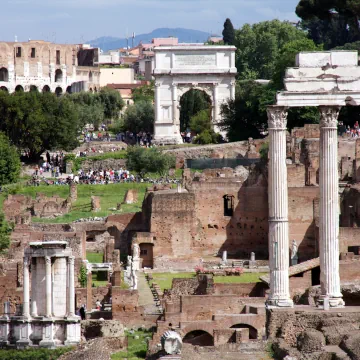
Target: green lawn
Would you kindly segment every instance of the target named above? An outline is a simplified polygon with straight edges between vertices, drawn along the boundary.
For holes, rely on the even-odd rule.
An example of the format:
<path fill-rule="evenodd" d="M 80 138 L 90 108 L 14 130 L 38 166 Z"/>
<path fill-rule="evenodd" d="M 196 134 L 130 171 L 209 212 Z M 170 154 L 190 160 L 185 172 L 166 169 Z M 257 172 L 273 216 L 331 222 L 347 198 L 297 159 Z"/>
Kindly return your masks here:
<path fill-rule="evenodd" d="M 107 272 L 101 271 L 97 271 L 99 272 L 93 272 L 92 275 L 92 286 L 97 287 L 105 287 L 109 283 L 107 279 Z"/>
<path fill-rule="evenodd" d="M 177 278 L 193 278 L 196 274 L 193 272 L 186 273 L 152 273 L 153 278 L 153 282 L 157 283 L 163 291 L 166 289 L 170 289 L 172 284 L 172 279 Z M 260 277 L 266 274 L 264 273 L 245 273 L 240 276 L 214 276 L 214 283 L 247 283 L 260 282 Z"/>
<path fill-rule="evenodd" d="M 86 252 L 86 259 L 91 263 L 103 263 L 103 258 L 104 254 L 101 252 L 98 253 L 94 252 Z"/>
<path fill-rule="evenodd" d="M 261 282 L 260 277 L 264 275 L 266 275 L 266 273 L 244 273 L 240 276 L 215 276 L 214 278 L 214 282 L 217 283 L 248 283 Z"/>
<path fill-rule="evenodd" d="M 81 218 L 96 217 L 104 217 L 114 213 L 125 213 L 141 211 L 142 202 L 145 194 L 146 188 L 151 185 L 143 183 L 117 183 L 119 184 L 97 185 L 78 185 L 78 199 L 74 204 L 71 212 L 63 216 L 52 219 L 31 218 L 33 222 L 48 223 L 68 223 Z M 57 195 L 65 199 L 66 199 L 69 193 L 69 186 L 43 185 L 36 187 L 31 186 L 27 187 L 19 187 L 16 192 L 17 193 L 35 197 L 36 193 L 43 193 L 47 196 Z M 138 189 L 138 202 L 134 204 L 123 204 L 120 211 L 112 210 L 108 210 L 111 208 L 116 208 L 118 203 L 122 203 L 125 194 L 128 189 Z M 91 212 L 91 196 L 98 196 L 101 200 L 101 211 L 97 212 Z"/>
<path fill-rule="evenodd" d="M 131 360 L 141 360 L 146 358 L 147 347 L 147 343 L 146 338 L 149 337 L 151 338 L 151 333 L 144 331 L 137 331 L 133 334 L 129 334 L 131 333 L 126 332 L 126 336 L 128 337 L 128 347 L 127 351 L 122 351 L 111 355 L 111 360 L 120 360 L 124 359 Z M 139 336 L 139 339 L 135 339 L 135 336 Z"/>

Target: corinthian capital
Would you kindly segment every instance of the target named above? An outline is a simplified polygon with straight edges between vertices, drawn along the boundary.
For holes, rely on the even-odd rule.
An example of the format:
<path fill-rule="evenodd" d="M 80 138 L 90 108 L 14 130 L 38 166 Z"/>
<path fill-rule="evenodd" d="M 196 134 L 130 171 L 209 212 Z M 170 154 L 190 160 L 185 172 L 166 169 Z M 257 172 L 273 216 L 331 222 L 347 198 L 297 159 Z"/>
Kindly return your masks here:
<path fill-rule="evenodd" d="M 161 83 L 159 82 L 155 82 L 154 86 L 155 84 L 155 87 L 160 87 L 161 85 Z"/>
<path fill-rule="evenodd" d="M 319 107 L 320 117 L 320 127 L 333 128 L 337 128 L 337 123 L 339 114 L 341 107 L 337 106 L 321 106 Z"/>
<path fill-rule="evenodd" d="M 287 119 L 288 111 L 287 113 L 287 108 L 282 106 L 270 106 L 267 108 L 268 122 L 268 128 L 271 129 L 286 129 Z"/>

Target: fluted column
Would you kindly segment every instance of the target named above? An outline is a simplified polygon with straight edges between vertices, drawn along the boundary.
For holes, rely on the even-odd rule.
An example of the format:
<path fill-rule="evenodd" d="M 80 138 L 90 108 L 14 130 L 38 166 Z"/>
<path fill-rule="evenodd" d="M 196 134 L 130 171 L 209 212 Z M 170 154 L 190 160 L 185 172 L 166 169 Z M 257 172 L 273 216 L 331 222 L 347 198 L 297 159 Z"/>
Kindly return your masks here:
<path fill-rule="evenodd" d="M 36 270 L 37 264 L 37 259 L 35 256 L 32 260 L 31 269 L 31 315 L 32 317 L 36 317 L 38 315 L 37 304 L 37 299 L 35 286 L 37 286 L 36 276 L 37 274 Z"/>
<path fill-rule="evenodd" d="M 45 273 L 46 293 L 46 317 L 51 317 L 52 315 L 52 301 L 51 282 L 51 257 L 47 256 L 45 258 Z"/>
<path fill-rule="evenodd" d="M 29 283 L 30 285 L 29 276 L 29 259 L 28 257 L 24 257 L 23 262 L 23 316 L 25 317 L 29 317 L 30 313 L 30 301 L 29 290 L 30 292 Z"/>
<path fill-rule="evenodd" d="M 287 178 L 286 155 L 286 134 L 287 112 L 285 107 L 277 106 L 270 106 L 267 111 L 268 117 L 269 143 L 269 171 L 268 180 L 269 186 L 268 190 L 269 212 L 269 252 L 270 274 L 270 293 L 266 304 L 270 307 L 292 307 L 294 302 L 290 299 L 289 288 L 289 240 L 288 217 L 288 195 Z"/>
<path fill-rule="evenodd" d="M 74 316 L 75 314 L 75 290 L 74 271 L 74 259 L 76 259 L 72 256 L 71 255 L 68 259 L 69 279 L 69 316 Z"/>
<path fill-rule="evenodd" d="M 319 185 L 320 189 L 319 218 L 320 227 L 319 234 L 320 268 L 321 272 L 320 277 L 322 295 L 318 305 L 323 308 L 332 307 L 343 307 L 344 303 L 340 289 L 339 262 L 339 204 L 338 193 L 339 189 L 338 180 L 338 151 L 337 128 L 337 121 L 340 109 L 338 106 L 321 106 L 319 109 L 321 117 L 320 122 L 320 154 Z"/>

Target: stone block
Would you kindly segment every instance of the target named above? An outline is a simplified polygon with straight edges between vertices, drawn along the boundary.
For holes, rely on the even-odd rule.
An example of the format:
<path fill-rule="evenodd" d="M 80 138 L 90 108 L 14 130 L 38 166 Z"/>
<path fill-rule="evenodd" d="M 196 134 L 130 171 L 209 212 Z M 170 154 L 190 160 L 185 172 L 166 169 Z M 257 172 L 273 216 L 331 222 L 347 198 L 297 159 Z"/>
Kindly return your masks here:
<path fill-rule="evenodd" d="M 128 190 L 127 190 L 126 194 L 125 194 L 123 203 L 128 204 L 132 204 L 137 202 L 138 200 L 138 191 L 135 189 L 130 189 Z"/>
<path fill-rule="evenodd" d="M 92 211 L 96 212 L 101 210 L 101 208 L 100 197 L 95 196 L 91 196 L 91 211 Z"/>
<path fill-rule="evenodd" d="M 360 360 L 360 331 L 355 331 L 345 336 L 340 346 L 350 357 L 353 360 Z"/>
<path fill-rule="evenodd" d="M 308 67 L 313 68 L 326 66 L 327 64 L 331 64 L 331 53 L 329 52 L 300 52 L 296 57 L 296 67 Z"/>
<path fill-rule="evenodd" d="M 307 353 L 313 353 L 311 352 L 321 351 L 325 345 L 325 338 L 323 334 L 319 331 L 312 329 L 302 332 L 297 338 L 297 347 L 299 351 Z"/>
<path fill-rule="evenodd" d="M 330 345 L 340 345 L 340 344 L 345 336 L 350 333 L 356 330 L 355 326 L 351 324 L 342 324 L 344 325 L 333 326 L 323 327 L 322 330 L 326 340 L 326 343 Z"/>
<path fill-rule="evenodd" d="M 335 66 L 344 67 L 352 66 L 356 67 L 358 64 L 358 51 L 331 51 L 331 65 Z"/>

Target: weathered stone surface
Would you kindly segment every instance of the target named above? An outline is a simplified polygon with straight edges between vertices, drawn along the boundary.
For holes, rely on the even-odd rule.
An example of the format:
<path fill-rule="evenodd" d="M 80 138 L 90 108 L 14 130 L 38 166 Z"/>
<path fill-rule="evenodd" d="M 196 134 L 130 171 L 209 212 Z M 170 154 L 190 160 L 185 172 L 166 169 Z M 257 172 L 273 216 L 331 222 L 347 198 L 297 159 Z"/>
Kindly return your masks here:
<path fill-rule="evenodd" d="M 339 345 L 343 339 L 345 335 L 346 335 L 352 332 L 356 329 L 355 325 L 346 323 L 346 319 L 343 320 L 345 320 L 343 324 L 341 324 L 334 326 L 326 326 L 322 327 L 321 331 L 322 331 L 325 337 L 326 341 L 327 344 L 332 345 Z"/>
<path fill-rule="evenodd" d="M 115 338 L 124 336 L 124 327 L 122 323 L 116 320 L 108 320 L 104 321 L 96 320 L 87 320 L 81 322 L 81 328 L 83 336 L 87 339 L 90 339 L 98 337 L 107 338 Z"/>
<path fill-rule="evenodd" d="M 100 197 L 95 196 L 91 196 L 91 210 L 95 212 L 100 211 L 101 209 Z"/>
<path fill-rule="evenodd" d="M 125 194 L 123 203 L 126 204 L 132 204 L 137 202 L 138 200 L 138 191 L 135 189 L 130 189 L 126 191 L 126 194 Z"/>
<path fill-rule="evenodd" d="M 297 338 L 297 347 L 299 351 L 307 353 L 313 353 L 311 352 L 321 351 L 325 345 L 325 338 L 323 334 L 319 331 L 311 329 L 312 330 L 307 330 L 300 334 Z"/>
<path fill-rule="evenodd" d="M 340 346 L 344 351 L 348 353 L 352 360 L 360 360 L 360 331 L 356 331 L 348 334 L 345 336 Z"/>

